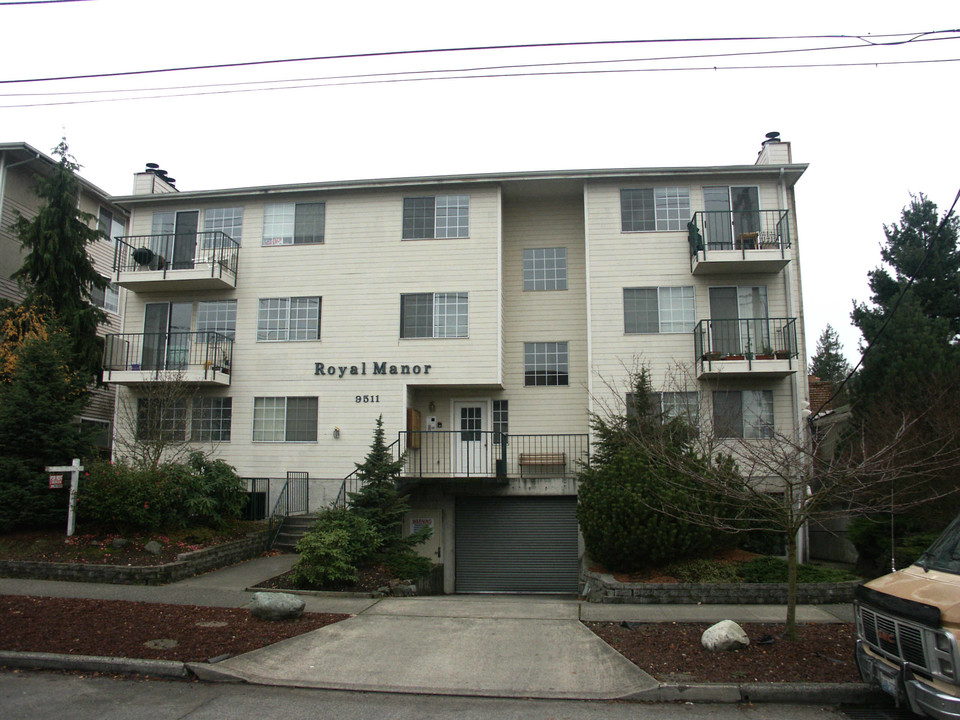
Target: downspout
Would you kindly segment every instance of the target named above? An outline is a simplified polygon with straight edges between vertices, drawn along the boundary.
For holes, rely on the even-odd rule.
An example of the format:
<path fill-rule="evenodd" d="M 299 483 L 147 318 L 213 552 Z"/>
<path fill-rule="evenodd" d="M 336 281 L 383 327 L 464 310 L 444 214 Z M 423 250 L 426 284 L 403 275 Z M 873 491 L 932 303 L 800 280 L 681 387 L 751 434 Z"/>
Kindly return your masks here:
<path fill-rule="evenodd" d="M 805 353 L 799 353 L 800 347 L 805 345 L 802 335 L 801 319 L 799 309 L 796 305 L 796 296 L 792 291 L 792 270 L 794 262 L 798 257 L 796 244 L 791 238 L 791 262 L 784 267 L 785 297 L 788 309 L 788 317 L 796 318 L 797 326 L 798 365 L 803 360 L 803 367 L 798 367 L 796 372 L 791 377 L 791 402 L 795 425 L 795 441 L 801 447 L 805 441 L 805 432 L 801 394 L 801 378 L 806 378 Z M 798 550 L 798 561 L 802 563 L 809 559 L 809 529 L 806 522 L 798 532 L 797 542 Z M 781 208 L 788 210 L 784 179 L 785 172 L 782 166 L 779 172 L 778 186 Z M 798 230 L 796 222 L 796 213 L 794 213 L 793 233 L 798 239 Z M 801 496 L 800 502 L 806 502 L 806 487 Z M 801 470 L 804 475 L 808 473 L 805 465 Z"/>

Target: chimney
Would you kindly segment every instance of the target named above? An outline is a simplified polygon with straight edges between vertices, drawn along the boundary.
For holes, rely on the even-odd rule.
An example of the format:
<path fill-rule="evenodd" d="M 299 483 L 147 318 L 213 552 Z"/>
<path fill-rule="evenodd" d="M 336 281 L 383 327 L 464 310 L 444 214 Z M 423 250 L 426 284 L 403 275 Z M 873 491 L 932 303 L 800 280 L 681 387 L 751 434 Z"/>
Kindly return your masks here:
<path fill-rule="evenodd" d="M 167 176 L 167 171 L 160 169 L 159 164 L 150 162 L 152 163 L 147 163 L 143 172 L 135 173 L 133 195 L 161 194 L 166 193 L 178 192 L 175 186 L 176 179 Z"/>
<path fill-rule="evenodd" d="M 756 161 L 755 165 L 779 165 L 792 163 L 792 156 L 790 142 L 785 142 L 780 140 L 780 133 L 776 131 L 771 131 L 766 134 Z"/>

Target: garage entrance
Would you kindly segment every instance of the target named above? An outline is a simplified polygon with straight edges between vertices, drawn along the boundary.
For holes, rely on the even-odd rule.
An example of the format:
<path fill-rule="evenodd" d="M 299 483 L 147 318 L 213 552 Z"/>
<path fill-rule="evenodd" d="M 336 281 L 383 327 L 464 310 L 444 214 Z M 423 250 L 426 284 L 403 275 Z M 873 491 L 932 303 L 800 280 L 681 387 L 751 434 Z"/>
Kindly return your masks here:
<path fill-rule="evenodd" d="M 578 589 L 578 537 L 576 515 L 576 498 L 571 496 L 539 497 L 457 497 L 455 529 L 456 592 L 576 593 Z"/>

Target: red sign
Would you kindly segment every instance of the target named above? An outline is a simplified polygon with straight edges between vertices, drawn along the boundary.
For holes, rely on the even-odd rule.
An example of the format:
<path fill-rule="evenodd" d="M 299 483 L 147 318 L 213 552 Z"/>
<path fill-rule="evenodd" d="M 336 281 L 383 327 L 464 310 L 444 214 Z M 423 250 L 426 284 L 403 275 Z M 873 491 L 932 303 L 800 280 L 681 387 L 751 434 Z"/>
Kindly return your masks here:
<path fill-rule="evenodd" d="M 63 487 L 63 474 L 49 474 L 49 489 L 59 489 Z"/>

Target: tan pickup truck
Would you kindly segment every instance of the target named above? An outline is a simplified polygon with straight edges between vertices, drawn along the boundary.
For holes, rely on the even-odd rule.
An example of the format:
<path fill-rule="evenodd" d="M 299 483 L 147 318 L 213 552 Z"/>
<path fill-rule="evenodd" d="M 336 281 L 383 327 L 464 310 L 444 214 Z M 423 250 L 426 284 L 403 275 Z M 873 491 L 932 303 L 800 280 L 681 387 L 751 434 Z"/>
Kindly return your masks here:
<path fill-rule="evenodd" d="M 878 578 L 858 588 L 855 603 L 858 638 L 856 655 L 861 678 L 896 698 L 898 705 L 907 705 L 914 713 L 939 719 L 960 718 L 960 563 L 960 517 L 958 517 L 917 561 L 906 569 Z"/>

